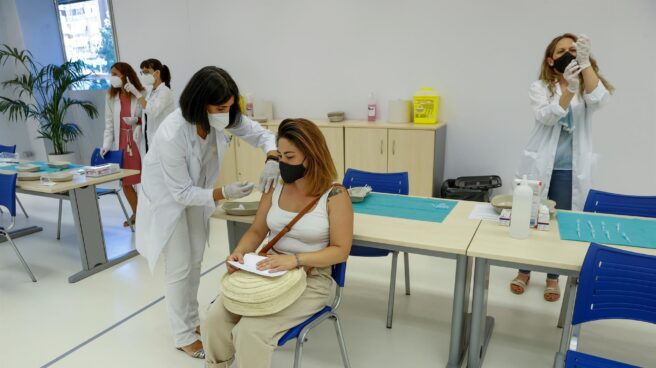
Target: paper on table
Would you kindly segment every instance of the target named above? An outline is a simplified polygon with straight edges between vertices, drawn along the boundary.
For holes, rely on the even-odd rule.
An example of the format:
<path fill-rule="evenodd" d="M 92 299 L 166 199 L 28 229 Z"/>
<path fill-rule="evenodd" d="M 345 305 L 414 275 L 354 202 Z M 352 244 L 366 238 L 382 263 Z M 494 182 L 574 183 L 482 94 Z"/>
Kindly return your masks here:
<path fill-rule="evenodd" d="M 237 268 L 253 273 L 264 276 L 271 277 L 281 276 L 287 272 L 286 270 L 272 273 L 267 270 L 262 271 L 258 270 L 256 264 L 260 261 L 267 258 L 253 253 L 249 253 L 244 256 L 244 261 L 243 265 L 238 262 L 232 261 L 228 261 L 231 265 Z"/>
<path fill-rule="evenodd" d="M 475 219 L 487 221 L 498 221 L 499 215 L 491 204 L 486 203 L 484 204 L 480 204 L 476 205 L 474 209 L 469 215 L 469 219 Z"/>

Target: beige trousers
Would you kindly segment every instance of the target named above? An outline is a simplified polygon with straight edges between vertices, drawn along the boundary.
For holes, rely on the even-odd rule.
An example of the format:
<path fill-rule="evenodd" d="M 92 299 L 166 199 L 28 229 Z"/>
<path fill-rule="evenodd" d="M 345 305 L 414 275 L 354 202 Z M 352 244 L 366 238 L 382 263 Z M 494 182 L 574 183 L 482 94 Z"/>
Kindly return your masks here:
<path fill-rule="evenodd" d="M 228 368 L 236 356 L 238 368 L 270 368 L 272 355 L 281 336 L 291 328 L 301 323 L 327 305 L 331 303 L 334 296 L 334 282 L 330 274 L 331 267 L 312 269 L 311 274 L 307 279 L 307 287 L 301 296 L 291 305 L 278 313 L 266 316 L 254 317 L 247 317 L 234 314 L 224 308 L 221 297 L 217 299 L 209 308 L 206 319 L 202 323 L 202 336 L 203 344 L 206 355 L 206 367 L 213 368 Z"/>

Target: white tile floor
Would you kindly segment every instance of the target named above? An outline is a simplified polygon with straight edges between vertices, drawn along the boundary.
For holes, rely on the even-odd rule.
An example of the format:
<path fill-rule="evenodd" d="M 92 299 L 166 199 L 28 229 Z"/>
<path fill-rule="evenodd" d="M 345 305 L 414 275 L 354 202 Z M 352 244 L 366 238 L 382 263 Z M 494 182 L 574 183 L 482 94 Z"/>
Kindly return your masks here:
<path fill-rule="evenodd" d="M 57 200 L 21 195 L 30 216 L 28 221 L 21 217 L 19 225 L 29 223 L 42 226 L 45 231 L 16 240 L 39 282 L 32 283 L 22 269 L 11 249 L 4 243 L 0 244 L 0 368 L 41 367 L 57 359 L 52 367 L 202 367 L 202 362 L 192 359 L 173 349 L 163 301 L 162 265 L 151 275 L 143 258 L 136 257 L 75 284 L 68 284 L 67 277 L 80 269 L 79 252 L 69 204 L 65 203 L 61 242 L 56 240 Z M 352 367 L 391 367 L 407 365 L 414 367 L 443 367 L 447 360 L 454 267 L 453 261 L 411 255 L 412 296 L 404 296 L 402 272 L 397 283 L 397 299 L 393 330 L 385 329 L 387 286 L 390 258 L 378 259 L 350 258 L 344 299 L 340 311 Z M 542 302 L 541 274 L 534 275 L 534 281 L 525 296 L 515 296 L 508 291 L 508 283 L 515 273 L 512 269 L 492 268 L 488 311 L 496 317 L 496 329 L 484 363 L 485 367 L 550 367 L 559 342 L 560 330 L 555 327 L 560 305 Z M 607 321 L 584 328 L 581 346 L 582 350 L 645 366 L 656 366 L 656 356 L 653 352 L 656 328 L 625 321 Z M 311 334 L 304 353 L 304 367 L 341 367 L 338 349 L 332 324 L 325 324 Z M 123 252 L 132 246 L 132 234 L 121 226 L 124 218 L 114 197 L 101 199 L 101 207 L 110 254 Z M 212 235 L 212 246 L 206 253 L 203 265 L 204 272 L 221 262 L 227 256 L 227 235 L 222 225 Z M 222 265 L 202 277 L 199 299 L 203 310 L 217 293 L 217 284 L 225 269 Z M 274 367 L 290 367 L 293 359 L 293 343 L 274 354 Z M 145 307 L 149 307 L 116 327 L 110 328 Z M 89 339 L 103 332 L 107 332 L 85 344 Z M 63 355 L 82 344 L 80 348 Z"/>

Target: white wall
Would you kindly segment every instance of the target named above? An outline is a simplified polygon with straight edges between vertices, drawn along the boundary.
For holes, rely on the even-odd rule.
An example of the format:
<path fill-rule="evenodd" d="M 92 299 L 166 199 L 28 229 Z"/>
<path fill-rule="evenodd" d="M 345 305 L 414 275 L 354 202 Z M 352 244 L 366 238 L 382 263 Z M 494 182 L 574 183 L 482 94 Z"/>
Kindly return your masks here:
<path fill-rule="evenodd" d="M 421 86 L 433 86 L 442 94 L 441 118 L 449 124 L 447 140 L 446 177 L 498 173 L 508 182 L 514 172 L 520 151 L 527 140 L 533 121 L 527 98 L 528 85 L 536 79 L 543 51 L 550 39 L 563 32 L 585 33 L 592 38 L 592 53 L 599 60 L 602 72 L 618 89 L 611 103 L 595 117 L 594 142 L 602 158 L 596 178 L 597 187 L 608 190 L 639 194 L 655 194 L 656 172 L 653 159 L 656 155 L 656 76 L 653 62 L 656 58 L 656 2 L 649 0 L 556 0 L 552 1 L 520 0 L 475 1 L 419 0 L 400 1 L 358 0 L 315 1 L 299 0 L 262 1 L 170 0 L 113 0 L 121 58 L 135 66 L 144 58 L 155 57 L 170 65 L 173 75 L 173 88 L 177 95 L 190 75 L 201 66 L 214 64 L 228 69 L 243 90 L 274 101 L 275 117 L 323 117 L 327 111 L 341 109 L 351 118 L 364 118 L 368 93 L 374 91 L 382 104 L 382 118 L 386 118 L 386 100 L 409 97 Z"/>
<path fill-rule="evenodd" d="M 17 145 L 17 151 L 23 157 L 27 156 L 28 152 L 33 152 L 32 140 L 28 132 L 27 125 L 30 124 L 34 125 L 34 122 L 29 123 L 9 121 L 4 114 L 0 114 L 0 144 L 7 145 Z M 23 41 L 14 0 L 0 0 L 0 44 L 7 44 L 19 47 L 23 47 Z M 16 72 L 16 68 L 9 64 L 0 68 L 0 81 L 8 80 L 13 78 Z M 0 92 L 4 95 L 9 96 L 9 92 L 0 88 Z M 35 129 L 34 127 L 31 132 L 34 133 Z"/>

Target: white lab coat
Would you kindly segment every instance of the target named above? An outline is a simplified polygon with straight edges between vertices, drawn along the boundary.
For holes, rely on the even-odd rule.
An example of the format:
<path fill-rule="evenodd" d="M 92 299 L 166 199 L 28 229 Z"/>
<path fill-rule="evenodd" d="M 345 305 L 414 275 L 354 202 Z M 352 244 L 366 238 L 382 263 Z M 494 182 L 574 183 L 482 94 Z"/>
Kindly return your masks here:
<path fill-rule="evenodd" d="M 151 91 L 146 98 L 147 103 L 146 107 L 143 111 L 142 122 L 146 122 L 140 126 L 142 139 L 137 143 L 139 146 L 140 152 L 146 152 L 145 141 L 144 137 L 147 135 L 147 140 L 150 148 L 154 139 L 155 134 L 158 128 L 166 117 L 174 111 L 176 107 L 172 92 L 163 82 L 157 88 Z M 146 134 L 144 134 L 144 128 L 147 124 Z M 145 115 L 147 115 L 147 121 L 145 116 Z"/>
<path fill-rule="evenodd" d="M 120 129 L 120 116 L 121 108 L 120 99 L 118 94 L 114 97 L 110 97 L 110 95 L 106 93 L 105 110 L 105 126 L 103 144 L 102 148 L 109 150 L 118 150 Z M 131 116 L 136 117 L 141 117 L 142 113 L 141 108 L 136 98 L 131 94 Z"/>
<path fill-rule="evenodd" d="M 205 168 L 207 177 L 207 185 L 203 187 L 198 186 L 201 170 L 201 152 L 195 125 L 188 123 L 182 116 L 180 109 L 177 109 L 163 121 L 156 134 L 151 148 L 142 163 L 141 185 L 136 220 L 136 247 L 140 254 L 147 258 L 149 266 L 152 271 L 164 247 L 170 238 L 184 210 L 190 206 L 205 206 L 204 222 L 206 230 L 209 219 L 216 207 L 213 197 L 213 186 L 219 174 L 221 165 L 229 140 L 224 132 L 215 131 L 217 155 Z M 273 133 L 244 116 L 239 124 L 229 129 L 230 133 L 243 139 L 250 144 L 267 152 L 276 149 L 275 137 Z"/>
<path fill-rule="evenodd" d="M 556 84 L 556 92 L 552 97 L 544 81 L 536 81 L 531 85 L 529 95 L 535 118 L 535 124 L 528 143 L 523 150 L 518 170 L 515 176 L 527 175 L 529 179 L 542 181 L 544 186 L 541 197 L 546 198 L 549 190 L 556 152 L 561 130 L 559 122 L 568 112 L 559 105 L 561 93 L 560 85 Z M 582 210 L 591 184 L 592 173 L 599 156 L 593 151 L 592 138 L 592 114 L 608 100 L 609 92 L 600 81 L 597 87 L 590 93 L 585 93 L 582 98 L 577 94 L 572 100 L 570 105 L 572 109 L 574 129 L 573 133 L 572 184 L 572 210 Z"/>

